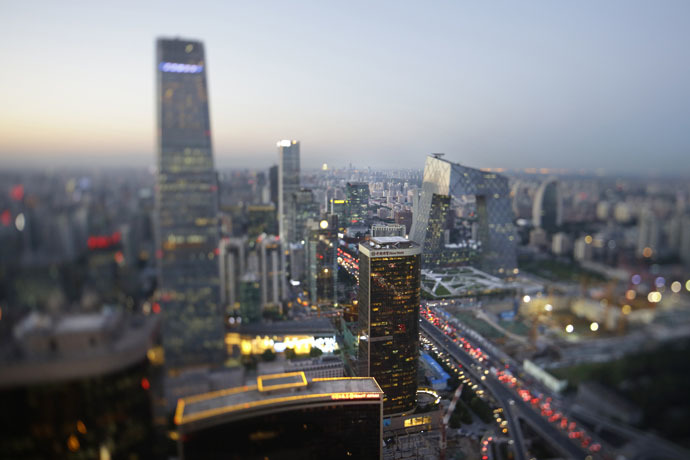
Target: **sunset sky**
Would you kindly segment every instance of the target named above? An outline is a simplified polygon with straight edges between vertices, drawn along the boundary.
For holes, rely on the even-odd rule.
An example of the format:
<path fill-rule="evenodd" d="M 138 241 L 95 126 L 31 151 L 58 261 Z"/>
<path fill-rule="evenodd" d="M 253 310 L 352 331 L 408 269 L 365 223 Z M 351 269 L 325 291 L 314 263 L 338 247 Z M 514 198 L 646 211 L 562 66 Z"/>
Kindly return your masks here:
<path fill-rule="evenodd" d="M 448 159 L 479 167 L 547 167 L 690 173 L 690 1 L 562 1 L 517 2 L 403 1 L 378 2 L 270 1 L 207 2 L 5 2 L 0 8 L 0 61 L 0 167 L 20 165 L 151 166 L 155 158 L 155 39 L 159 36 L 200 39 L 206 44 L 212 127 L 216 161 L 219 167 L 267 167 L 277 160 L 275 142 L 284 138 L 300 139 L 305 169 L 321 164 L 421 168 L 428 152 L 446 152 Z"/>

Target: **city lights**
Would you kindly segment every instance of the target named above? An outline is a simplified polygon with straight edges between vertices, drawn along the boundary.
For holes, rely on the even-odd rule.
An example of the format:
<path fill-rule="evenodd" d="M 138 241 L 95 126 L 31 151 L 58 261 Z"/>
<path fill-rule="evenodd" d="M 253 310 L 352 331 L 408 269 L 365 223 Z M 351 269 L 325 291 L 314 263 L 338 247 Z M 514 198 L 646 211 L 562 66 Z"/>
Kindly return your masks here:
<path fill-rule="evenodd" d="M 596 322 L 592 322 L 590 325 L 590 330 L 593 331 L 597 331 L 599 328 L 599 324 Z"/>
<path fill-rule="evenodd" d="M 626 304 L 621 307 L 622 314 L 627 315 L 631 313 L 632 309 L 630 305 Z"/>
<path fill-rule="evenodd" d="M 647 298 L 650 303 L 656 303 L 660 302 L 662 298 L 662 294 L 657 291 L 653 291 L 648 294 Z"/>
<path fill-rule="evenodd" d="M 546 304 L 544 308 L 546 311 L 551 312 L 553 310 L 553 306 L 550 304 Z"/>
<path fill-rule="evenodd" d="M 531 301 L 531 297 L 529 295 L 525 295 L 523 298 L 523 302 L 525 303 L 529 303 Z"/>
<path fill-rule="evenodd" d="M 674 293 L 678 293 L 681 291 L 682 287 L 680 282 L 678 281 L 674 281 L 671 285 L 671 291 Z"/>
<path fill-rule="evenodd" d="M 565 331 L 568 333 L 572 333 L 574 330 L 574 326 L 572 324 L 568 324 L 567 326 L 566 324 Z"/>

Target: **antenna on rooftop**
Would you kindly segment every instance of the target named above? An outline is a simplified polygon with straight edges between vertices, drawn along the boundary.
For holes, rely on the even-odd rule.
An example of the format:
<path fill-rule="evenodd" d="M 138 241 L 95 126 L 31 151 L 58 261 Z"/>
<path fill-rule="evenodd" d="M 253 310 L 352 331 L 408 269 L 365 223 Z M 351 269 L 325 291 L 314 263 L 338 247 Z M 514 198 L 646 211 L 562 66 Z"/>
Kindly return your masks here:
<path fill-rule="evenodd" d="M 446 154 L 444 153 L 431 153 L 431 155 L 435 158 L 440 159 Z"/>

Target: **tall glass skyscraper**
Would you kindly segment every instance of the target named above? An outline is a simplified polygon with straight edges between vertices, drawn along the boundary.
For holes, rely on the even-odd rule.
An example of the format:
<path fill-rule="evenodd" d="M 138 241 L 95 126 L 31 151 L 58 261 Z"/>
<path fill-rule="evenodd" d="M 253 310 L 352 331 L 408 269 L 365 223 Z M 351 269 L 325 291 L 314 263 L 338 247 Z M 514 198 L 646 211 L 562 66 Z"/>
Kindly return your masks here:
<path fill-rule="evenodd" d="M 219 266 L 217 255 L 219 234 L 217 220 L 218 194 L 212 152 L 204 48 L 202 42 L 180 39 L 159 39 L 157 43 L 158 167 L 156 198 L 160 310 L 163 316 L 162 335 L 166 364 L 170 369 L 223 363 L 224 355 L 223 313 L 219 299 Z"/>
<path fill-rule="evenodd" d="M 443 239 L 440 233 L 443 227 L 438 221 L 446 215 L 450 197 L 455 196 L 474 195 L 476 202 L 477 226 L 477 238 L 482 247 L 479 263 L 481 269 L 499 276 L 513 276 L 517 271 L 516 246 L 516 232 L 514 227 L 510 196 L 510 190 L 507 177 L 495 173 L 482 171 L 450 162 L 436 154 L 427 157 L 424 171 L 422 191 L 413 213 L 414 219 L 409 238 L 423 246 L 426 260 L 441 259 L 446 248 L 442 245 Z"/>
<path fill-rule="evenodd" d="M 358 331 L 359 337 L 358 358 L 359 376 L 374 377 L 384 393 L 384 414 L 395 414 L 407 412 L 414 409 L 416 401 L 419 336 L 419 309 L 421 290 L 420 283 L 421 263 L 420 259 L 421 249 L 418 244 L 399 236 L 375 237 L 359 245 L 359 300 Z"/>
<path fill-rule="evenodd" d="M 357 223 L 362 224 L 366 222 L 368 218 L 368 209 L 370 194 L 369 186 L 368 183 L 362 182 L 348 182 L 346 185 L 346 193 L 347 197 L 349 214 L 348 216 L 349 220 L 348 225 Z"/>
<path fill-rule="evenodd" d="M 294 228 L 289 224 L 295 219 L 290 214 L 288 203 L 294 193 L 300 192 L 300 145 L 298 141 L 294 140 L 282 140 L 277 143 L 279 155 L 279 171 L 278 178 L 279 182 L 278 193 L 279 235 L 283 243 L 291 243 L 302 239 L 302 235 L 298 235 L 294 234 Z"/>

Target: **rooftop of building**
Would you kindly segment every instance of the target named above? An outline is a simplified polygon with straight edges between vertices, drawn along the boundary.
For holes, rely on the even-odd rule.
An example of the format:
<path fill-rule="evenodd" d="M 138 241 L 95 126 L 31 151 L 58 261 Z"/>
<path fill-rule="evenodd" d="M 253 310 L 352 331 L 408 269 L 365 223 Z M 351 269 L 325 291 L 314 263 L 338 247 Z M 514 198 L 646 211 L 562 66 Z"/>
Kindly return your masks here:
<path fill-rule="evenodd" d="M 0 387 L 7 387 L 90 377 L 117 371 L 146 358 L 148 350 L 153 346 L 159 323 L 159 316 L 129 315 L 117 310 L 106 308 L 99 312 L 79 313 L 67 313 L 51 315 L 34 312 L 30 313 L 15 325 L 11 343 L 4 344 L 0 358 Z"/>
<path fill-rule="evenodd" d="M 186 428 L 190 430 L 252 416 L 259 416 L 265 411 L 269 412 L 289 408 L 335 401 L 343 401 L 360 400 L 364 402 L 381 403 L 383 393 L 374 378 L 368 377 L 317 378 L 307 381 L 304 372 L 292 372 L 280 374 L 258 376 L 256 385 L 249 385 L 212 392 L 179 399 L 175 416 L 175 422 L 184 432 Z"/>
<path fill-rule="evenodd" d="M 331 333 L 335 334 L 335 328 L 331 321 L 327 318 L 310 318 L 310 319 L 286 321 L 268 322 L 242 324 L 239 330 L 240 334 L 249 335 L 262 335 L 308 334 L 321 333 Z"/>

